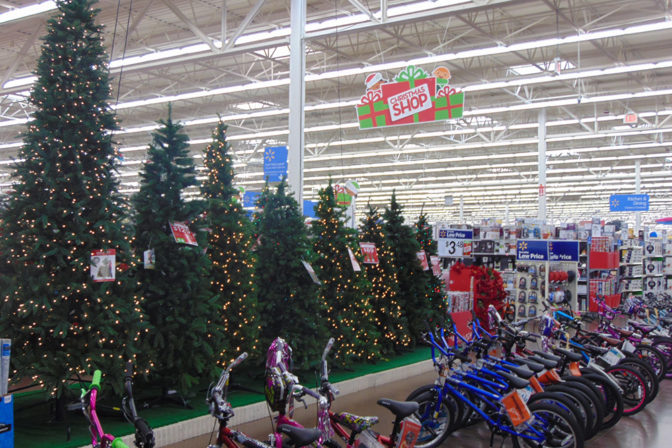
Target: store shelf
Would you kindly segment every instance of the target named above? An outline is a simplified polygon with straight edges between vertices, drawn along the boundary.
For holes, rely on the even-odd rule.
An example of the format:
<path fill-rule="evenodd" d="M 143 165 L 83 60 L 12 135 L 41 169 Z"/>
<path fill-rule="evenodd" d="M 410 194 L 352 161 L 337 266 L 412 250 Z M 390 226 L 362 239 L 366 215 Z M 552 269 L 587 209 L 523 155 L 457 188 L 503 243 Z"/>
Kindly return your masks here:
<path fill-rule="evenodd" d="M 661 277 L 665 275 L 661 273 L 659 274 L 645 274 L 641 277 Z"/>

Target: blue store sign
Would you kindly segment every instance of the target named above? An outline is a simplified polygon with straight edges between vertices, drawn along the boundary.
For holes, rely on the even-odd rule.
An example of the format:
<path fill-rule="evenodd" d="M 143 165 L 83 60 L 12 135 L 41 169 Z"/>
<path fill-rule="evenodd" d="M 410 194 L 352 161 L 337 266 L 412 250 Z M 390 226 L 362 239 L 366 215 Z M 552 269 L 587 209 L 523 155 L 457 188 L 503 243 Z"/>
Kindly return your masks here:
<path fill-rule="evenodd" d="M 553 240 L 548 242 L 549 256 L 549 261 L 558 261 L 562 262 L 566 261 L 571 262 L 579 262 L 579 241 L 565 241 Z"/>
<path fill-rule="evenodd" d="M 287 161 L 288 155 L 288 150 L 287 146 L 279 146 L 275 147 L 266 147 L 264 153 L 264 178 L 271 182 L 280 182 L 283 177 L 287 175 L 287 171 L 288 165 Z"/>
<path fill-rule="evenodd" d="M 610 196 L 610 212 L 634 212 L 649 211 L 649 194 L 615 194 Z"/>
<path fill-rule="evenodd" d="M 548 261 L 549 257 L 548 246 L 548 241 L 544 240 L 519 240 L 517 244 L 517 260 L 522 261 Z"/>

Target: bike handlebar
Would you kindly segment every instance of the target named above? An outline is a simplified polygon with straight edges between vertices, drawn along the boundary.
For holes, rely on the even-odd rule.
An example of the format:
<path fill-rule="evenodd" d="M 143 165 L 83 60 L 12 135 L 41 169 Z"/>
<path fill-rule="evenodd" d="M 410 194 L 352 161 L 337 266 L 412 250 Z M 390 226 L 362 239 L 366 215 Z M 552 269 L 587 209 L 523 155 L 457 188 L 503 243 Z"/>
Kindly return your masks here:
<path fill-rule="evenodd" d="M 89 391 L 95 388 L 96 390 L 100 391 L 101 385 L 100 386 L 102 374 L 103 373 L 99 370 L 95 370 L 89 387 Z"/>

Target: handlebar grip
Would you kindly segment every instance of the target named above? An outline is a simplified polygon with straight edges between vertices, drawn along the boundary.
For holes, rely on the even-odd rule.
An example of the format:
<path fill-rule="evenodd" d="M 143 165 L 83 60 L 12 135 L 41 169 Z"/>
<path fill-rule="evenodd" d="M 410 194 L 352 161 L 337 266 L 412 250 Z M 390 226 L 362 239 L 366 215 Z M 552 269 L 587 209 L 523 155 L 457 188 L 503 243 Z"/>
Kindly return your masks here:
<path fill-rule="evenodd" d="M 335 337 L 334 339 L 333 337 L 329 339 L 323 353 L 322 360 L 325 360 L 328 354 L 332 348 L 335 342 Z"/>
<path fill-rule="evenodd" d="M 238 356 L 234 362 L 230 365 L 228 370 L 230 370 L 237 366 L 241 363 L 248 357 L 248 353 L 246 352 L 244 352 Z"/>
<path fill-rule="evenodd" d="M 133 375 L 133 362 L 130 360 L 128 360 L 126 365 L 125 374 L 125 381 L 132 379 Z"/>
<path fill-rule="evenodd" d="M 100 386 L 102 374 L 103 373 L 99 370 L 95 370 L 89 387 L 89 391 L 95 388 L 96 390 L 100 390 Z"/>

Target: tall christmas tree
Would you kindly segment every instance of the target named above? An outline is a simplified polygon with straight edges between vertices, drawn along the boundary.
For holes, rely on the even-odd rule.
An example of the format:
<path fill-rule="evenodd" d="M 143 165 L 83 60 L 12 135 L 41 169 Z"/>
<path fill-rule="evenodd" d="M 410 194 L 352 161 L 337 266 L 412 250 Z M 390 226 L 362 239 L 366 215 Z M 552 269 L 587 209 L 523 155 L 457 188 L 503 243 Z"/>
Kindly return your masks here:
<path fill-rule="evenodd" d="M 438 243 L 432 238 L 432 228 L 428 221 L 427 215 L 423 212 L 418 218 L 415 224 L 416 238 L 420 246 L 420 250 L 424 250 L 427 255 L 427 260 L 431 269 L 424 271 L 429 290 L 428 292 L 434 317 L 438 317 L 443 315 L 447 312 L 446 305 L 446 299 L 442 281 L 439 277 L 435 276 L 432 270 L 430 261 L 432 255 L 437 255 L 438 249 Z"/>
<path fill-rule="evenodd" d="M 259 243 L 256 248 L 257 262 L 255 275 L 258 288 L 258 311 L 261 328 L 261 347 L 267 348 L 272 340 L 279 336 L 284 338 L 294 350 L 294 364 L 300 368 L 305 368 L 319 359 L 325 343 L 329 337 L 323 317 L 323 307 L 319 299 L 318 288 L 313 282 L 302 262 L 312 263 L 314 258 L 303 217 L 294 198 L 286 194 L 287 185 L 284 180 L 278 186 L 275 192 L 269 192 L 261 195 L 265 202 L 257 223 L 257 231 L 259 235 Z"/>
<path fill-rule="evenodd" d="M 400 291 L 399 302 L 406 314 L 409 327 L 409 334 L 414 342 L 426 328 L 426 322 L 433 317 L 432 305 L 429 299 L 429 287 L 427 283 L 425 274 L 417 258 L 417 254 L 420 250 L 420 246 L 416 239 L 413 229 L 404 223 L 401 206 L 396 199 L 396 193 L 393 193 L 390 205 L 384 212 L 384 221 L 383 230 L 388 244 L 393 248 L 395 264 L 397 268 Z"/>
<path fill-rule="evenodd" d="M 237 197 L 238 191 L 233 185 L 234 173 L 229 144 L 226 139 L 227 126 L 220 120 L 213 134 L 213 141 L 206 149 L 204 163 L 208 177 L 200 188 L 207 201 L 206 211 L 207 215 L 206 221 L 210 230 L 208 238 L 208 255 L 212 263 L 211 274 L 211 291 L 223 305 L 220 315 L 226 342 L 221 348 L 222 359 L 231 360 L 243 351 L 253 352 L 257 350 L 259 327 L 256 308 L 257 300 L 254 276 L 254 260 L 251 248 L 254 243 L 252 225 Z"/>
<path fill-rule="evenodd" d="M 337 206 L 334 188 L 330 185 L 319 192 L 319 200 L 316 211 L 317 219 L 312 222 L 311 229 L 314 250 L 316 254 L 315 269 L 322 283 L 320 290 L 320 298 L 326 309 L 326 320 L 330 334 L 336 338 L 335 357 L 338 363 L 345 365 L 354 360 L 374 360 L 380 357 L 379 334 L 374 322 L 374 316 L 371 301 L 371 284 L 362 271 L 355 272 L 350 258 L 349 249 L 354 256 L 359 253 L 356 231 L 348 228 L 344 225 L 344 210 Z"/>
<path fill-rule="evenodd" d="M 176 242 L 170 227 L 170 223 L 182 223 L 187 226 L 196 219 L 202 209 L 202 203 L 186 202 L 182 196 L 183 190 L 197 184 L 194 164 L 188 150 L 188 138 L 179 123 L 174 122 L 169 107 L 168 119 L 159 121 L 161 127 L 153 133 L 153 139 L 148 150 L 148 160 L 144 166 L 139 193 L 134 194 L 133 201 L 136 211 L 136 230 L 135 249 L 138 254 L 153 250 L 154 268 L 139 270 L 139 279 L 142 283 L 145 300 L 145 309 L 151 326 L 145 337 L 154 371 L 154 379 L 165 388 L 178 388 L 182 393 L 202 377 L 213 377 L 225 334 L 221 322 L 222 304 L 208 292 L 209 261 L 201 247 Z"/>
<path fill-rule="evenodd" d="M 399 302 L 399 288 L 393 251 L 384 236 L 382 225 L 382 219 L 376 208 L 369 206 L 360 228 L 360 241 L 375 243 L 379 260 L 379 264 L 364 264 L 367 277 L 372 284 L 371 295 L 375 322 L 381 336 L 380 340 L 381 350 L 384 355 L 394 354 L 409 345 L 408 325 L 403 311 Z"/>
<path fill-rule="evenodd" d="M 30 378 L 45 386 L 50 393 L 60 396 L 67 386 L 66 381 L 77 374 L 90 374 L 96 367 L 118 379 L 109 381 L 110 386 L 120 389 L 125 359 L 134 357 L 142 319 L 140 296 L 136 295 L 137 283 L 129 274 L 134 268 L 128 236 L 122 224 L 125 218 L 115 176 L 117 155 L 109 134 L 117 126 L 107 101 L 110 95 L 107 61 L 102 38 L 102 27 L 95 23 L 96 13 L 90 0 L 57 1 L 58 12 L 49 21 L 36 71 L 37 79 L 29 100 L 35 108 L 14 173 L 15 185 L 5 210 L 0 252 L 3 258 L 0 334 L 13 339 L 12 377 Z M 92 251 L 108 251 L 105 257 L 92 257 Z M 101 271 L 91 264 L 93 260 L 101 262 Z M 116 267 L 112 262 L 112 250 L 115 254 Z"/>

